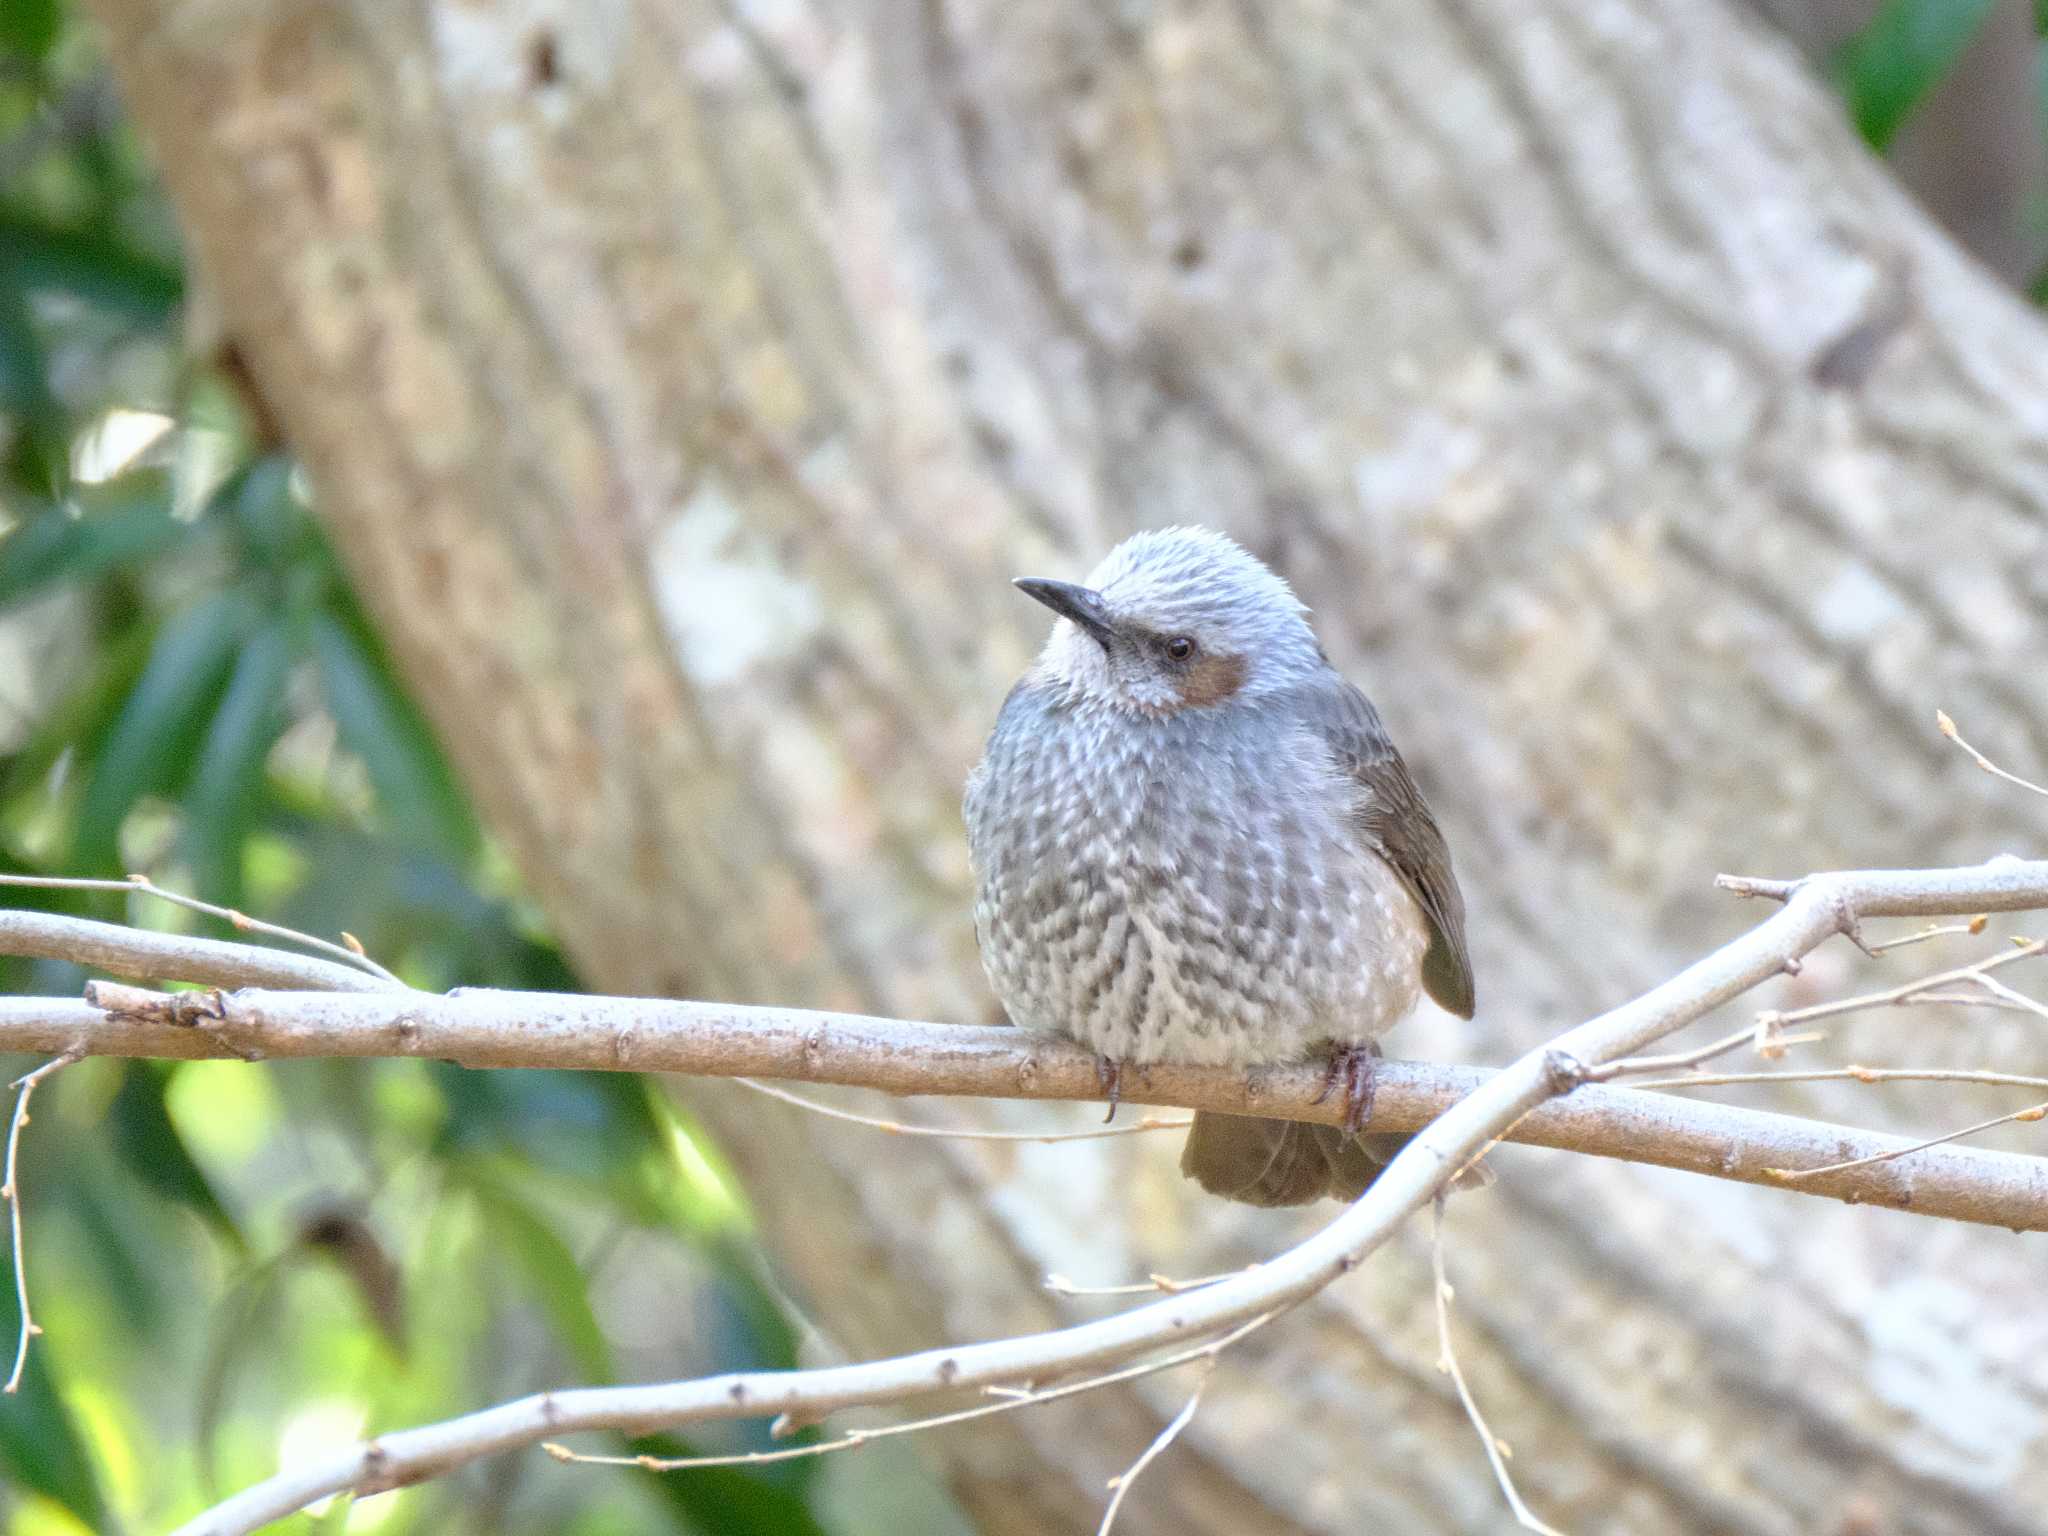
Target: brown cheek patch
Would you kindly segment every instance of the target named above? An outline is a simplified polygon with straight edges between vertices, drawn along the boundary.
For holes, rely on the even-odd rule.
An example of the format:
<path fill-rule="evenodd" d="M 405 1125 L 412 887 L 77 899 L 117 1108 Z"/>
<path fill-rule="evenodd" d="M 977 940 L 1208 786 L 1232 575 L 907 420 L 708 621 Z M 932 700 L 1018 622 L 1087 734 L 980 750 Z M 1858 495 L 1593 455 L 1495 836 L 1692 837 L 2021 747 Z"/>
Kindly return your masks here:
<path fill-rule="evenodd" d="M 1179 685 L 1183 705 L 1190 707 L 1206 707 L 1220 704 L 1235 695 L 1244 686 L 1247 670 L 1245 658 L 1239 655 L 1207 655 L 1191 666 Z"/>

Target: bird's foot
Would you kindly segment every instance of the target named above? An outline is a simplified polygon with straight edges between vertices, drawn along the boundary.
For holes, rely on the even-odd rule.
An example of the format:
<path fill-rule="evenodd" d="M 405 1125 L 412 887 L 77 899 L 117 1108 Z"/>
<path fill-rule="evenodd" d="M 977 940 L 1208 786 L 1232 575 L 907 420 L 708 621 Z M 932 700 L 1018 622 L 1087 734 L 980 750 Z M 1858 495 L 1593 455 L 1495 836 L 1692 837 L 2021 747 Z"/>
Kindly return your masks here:
<path fill-rule="evenodd" d="M 1343 1127 L 1347 1134 L 1356 1135 L 1371 1120 L 1375 1093 L 1375 1066 L 1380 1054 L 1376 1045 L 1375 1044 L 1336 1046 L 1332 1050 L 1324 1084 L 1313 1102 L 1321 1104 L 1342 1084 L 1345 1097 L 1345 1113 Z"/>
<path fill-rule="evenodd" d="M 1122 1062 L 1106 1055 L 1098 1054 L 1096 1060 L 1096 1071 L 1100 1090 L 1108 1097 L 1108 1107 L 1103 1123 L 1107 1124 L 1113 1121 L 1120 1102 Z"/>

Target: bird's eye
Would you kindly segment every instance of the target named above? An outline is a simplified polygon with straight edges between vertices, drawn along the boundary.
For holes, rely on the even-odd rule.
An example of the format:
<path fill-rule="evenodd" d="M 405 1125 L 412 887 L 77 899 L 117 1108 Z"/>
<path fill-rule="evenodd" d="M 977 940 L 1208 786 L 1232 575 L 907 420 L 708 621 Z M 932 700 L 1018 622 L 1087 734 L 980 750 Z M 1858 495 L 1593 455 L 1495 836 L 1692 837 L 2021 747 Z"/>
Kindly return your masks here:
<path fill-rule="evenodd" d="M 1192 656 L 1196 648 L 1194 640 L 1187 636 L 1175 636 L 1168 641 L 1165 648 L 1167 656 L 1176 661 L 1184 661 Z"/>

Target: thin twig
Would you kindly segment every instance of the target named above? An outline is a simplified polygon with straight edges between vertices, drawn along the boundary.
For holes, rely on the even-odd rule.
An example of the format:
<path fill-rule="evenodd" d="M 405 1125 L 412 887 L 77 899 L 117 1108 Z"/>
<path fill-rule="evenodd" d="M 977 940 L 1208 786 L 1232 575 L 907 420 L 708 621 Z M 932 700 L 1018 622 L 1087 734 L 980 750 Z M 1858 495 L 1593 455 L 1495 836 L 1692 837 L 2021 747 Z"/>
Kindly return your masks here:
<path fill-rule="evenodd" d="M 1760 1011 L 1754 1023 L 1690 1051 L 1633 1057 L 1588 1069 L 1587 1081 L 1602 1082 L 1646 1072 L 1681 1071 L 1752 1042 L 1760 1055 L 1782 1054 L 1782 1047 L 1819 1038 L 1813 1035 L 1787 1036 L 1785 1028 L 1880 1007 L 1937 1003 L 1967 1006 L 2005 1007 L 2048 1014 L 2048 1007 L 1990 978 L 1989 972 L 2048 953 L 2048 940 L 2024 940 L 1983 960 L 1850 998 L 1830 1000 L 1790 1010 Z M 1975 986 L 1984 994 L 1939 991 L 1950 986 Z"/>
<path fill-rule="evenodd" d="M 1443 1199 L 1440 1194 L 1432 1211 L 1432 1266 L 1441 1368 L 1449 1375 L 1466 1414 L 1482 1444 L 1497 1483 L 1519 1526 L 1539 1536 L 1563 1536 L 1559 1531 L 1540 1520 L 1524 1502 L 1507 1467 L 1508 1449 L 1493 1433 L 1476 1402 L 1459 1366 L 1453 1344 L 1450 1321 L 1451 1288 L 1446 1277 L 1443 1237 Z"/>
<path fill-rule="evenodd" d="M 2038 1121 L 2048 1116 L 2048 1101 L 1982 1121 L 1947 1134 L 1865 1156 L 1805 1169 L 1768 1169 L 1771 1178 L 1790 1183 L 1825 1174 L 1836 1173 L 1890 1161 L 1956 1141 L 2002 1124 Z"/>
<path fill-rule="evenodd" d="M 66 915 L 0 908 L 0 954 L 68 961 L 88 969 L 140 980 L 171 980 L 221 987 L 258 986 L 289 990 L 387 990 L 389 984 L 352 966 L 276 947 L 151 930 Z"/>
<path fill-rule="evenodd" d="M 2039 1010 L 2029 1002 L 1980 992 L 1927 992 L 1914 994 L 1907 1000 L 1910 1005 L 1947 1005 L 1996 1011 L 2030 1012 Z M 1811 1038 L 1826 1038 L 1823 1032 Z"/>
<path fill-rule="evenodd" d="M 1761 1022 L 1743 1027 L 1696 1049 L 1674 1053 L 1631 1057 L 1588 1069 L 1588 1081 L 1604 1082 L 1645 1072 L 1677 1071 L 1693 1067 L 1748 1044 L 1756 1045 L 1761 1055 L 1767 1046 Z"/>
<path fill-rule="evenodd" d="M 178 906 L 226 921 L 238 930 L 257 933 L 313 949 L 400 988 L 404 982 L 361 950 L 286 927 L 248 916 L 240 911 L 160 887 L 146 875 L 137 872 L 121 880 L 15 874 L 0 874 L 0 885 L 42 889 L 141 892 Z"/>
<path fill-rule="evenodd" d="M 1204 1288 L 1258 1267 L 1254 1263 L 1245 1269 L 1182 1280 L 1160 1274 L 1152 1274 L 1146 1281 L 1126 1284 L 1091 1286 L 1080 1285 L 1057 1273 L 1048 1274 L 1043 1284 L 1046 1290 L 1055 1294 L 1074 1297 L 1106 1297 L 1153 1294 L 1173 1295 Z"/>
<path fill-rule="evenodd" d="M 1930 924 L 1910 934 L 1868 945 L 1871 955 L 1879 955 L 1891 950 L 1928 941 L 1939 937 L 1961 935 L 1975 936 L 1983 932 L 1988 923 L 1988 914 L 1977 914 L 1963 924 Z"/>
<path fill-rule="evenodd" d="M 1710 1087 L 1746 1084 L 1851 1081 L 1867 1084 L 1894 1082 L 1923 1082 L 2022 1087 L 2048 1090 L 2048 1077 L 1972 1069 L 1875 1068 L 1853 1064 L 1841 1068 L 1706 1074 L 1639 1080 L 1631 1085 L 1636 1089 Z"/>
<path fill-rule="evenodd" d="M 1118 1137 L 1159 1130 L 1186 1129 L 1192 1122 L 1188 1119 L 1146 1116 L 1134 1123 L 1115 1127 L 1059 1132 L 1002 1131 L 918 1125 L 844 1110 L 748 1077 L 734 1077 L 732 1081 L 757 1092 L 824 1117 L 873 1128 L 894 1135 L 930 1138 L 998 1142 L 1057 1143 Z"/>
<path fill-rule="evenodd" d="M 29 1122 L 29 1105 L 33 1091 L 40 1082 L 79 1058 L 67 1051 L 14 1081 L 17 1091 L 7 1139 L 4 1182 L 0 1192 L 9 1208 L 13 1262 L 20 1322 L 17 1350 L 12 1370 L 0 1392 L 11 1395 L 17 1392 L 24 1372 L 31 1338 L 42 1331 L 32 1318 L 25 1260 L 18 1159 L 21 1132 Z"/>
<path fill-rule="evenodd" d="M 1714 887 L 1745 898 L 1766 899 L 1783 903 L 1787 902 L 1796 894 L 1803 882 L 1799 880 L 1774 879 L 1734 875 L 1724 873 L 1715 875 Z"/>
<path fill-rule="evenodd" d="M 884 1426 L 848 1430 L 837 1438 L 776 1450 L 665 1459 L 648 1455 L 609 1455 L 580 1453 L 554 1442 L 543 1442 L 540 1448 L 560 1462 L 631 1467 L 660 1472 L 731 1466 L 751 1466 L 810 1458 L 859 1447 L 873 1441 L 946 1426 L 1065 1398 L 1169 1370 L 1195 1361 L 1210 1360 L 1270 1320 L 1276 1313 L 1266 1313 L 1251 1319 L 1218 1339 L 1156 1359 L 1048 1389 L 984 1389 L 995 1400 L 969 1408 Z"/>
<path fill-rule="evenodd" d="M 2019 992 L 2003 982 L 1984 974 L 1979 974 L 1969 978 L 1972 983 L 1991 993 L 2011 1008 L 2032 1013 L 2048 1019 L 2048 1004 Z"/>
<path fill-rule="evenodd" d="M 1180 1412 L 1166 1424 L 1128 1469 L 1111 1481 L 1112 1496 L 1097 1531 L 1097 1536 L 1108 1536 L 1130 1487 L 1150 1463 L 1184 1430 L 1195 1415 L 1214 1363 L 1212 1357 L 1202 1363 L 1200 1376 Z"/>
<path fill-rule="evenodd" d="M 2022 941 L 1982 960 L 1869 993 L 1816 1003 L 1792 1010 L 1772 1011 L 1758 1016 L 1779 1026 L 1796 1025 L 1884 1006 L 1908 1006 L 1927 1001 L 1967 1002 L 1967 994 L 1938 994 L 1935 989 L 1951 986 L 1985 986 L 1989 972 L 2048 953 L 2048 940 Z"/>
<path fill-rule="evenodd" d="M 1961 736 L 1954 722 L 1944 711 L 1936 710 L 1936 722 L 1941 734 L 1953 741 L 1972 758 L 1981 769 L 2007 782 L 2038 795 L 2048 796 L 2048 789 L 2009 772 L 1993 762 Z"/>

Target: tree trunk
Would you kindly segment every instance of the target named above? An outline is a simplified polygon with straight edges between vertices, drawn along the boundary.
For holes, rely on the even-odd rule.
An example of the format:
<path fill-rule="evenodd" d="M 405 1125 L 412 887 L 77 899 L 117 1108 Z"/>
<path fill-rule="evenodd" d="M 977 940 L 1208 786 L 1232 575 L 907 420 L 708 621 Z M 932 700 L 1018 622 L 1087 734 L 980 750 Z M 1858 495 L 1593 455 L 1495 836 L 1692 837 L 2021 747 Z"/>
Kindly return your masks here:
<path fill-rule="evenodd" d="M 2016 769 L 2048 763 L 2048 717 L 2034 673 L 2047 646 L 2048 332 L 1955 250 L 1864 153 L 1790 47 L 1740 9 L 1676 0 L 1303 6 L 871 1 L 867 6 L 94 0 L 230 330 L 316 480 L 323 514 L 457 763 L 594 986 L 959 1019 L 995 1017 L 974 957 L 958 790 L 1003 694 L 1045 628 L 1009 575 L 1077 575 L 1129 527 L 1181 520 L 1220 524 L 1293 577 L 1337 662 L 1377 697 L 1446 825 L 1470 902 L 1482 1011 L 1469 1028 L 1434 1013 L 1395 1034 L 1396 1052 L 1495 1061 L 1628 994 L 1756 916 L 1709 889 L 1713 872 L 1973 860 L 2022 844 L 2038 810 L 1952 753 L 1931 729 L 1937 704 Z M 1496 1190 L 1454 1203 L 1449 1224 L 1464 1360 L 1532 1502 L 1572 1532 L 2048 1532 L 2040 1257 L 2013 1238 L 1557 1155 L 1502 1150 Z M 1266 1255 L 1329 1213 L 1257 1214 L 1191 1196 L 1163 1139 L 1017 1148 L 889 1140 L 707 1084 L 686 1091 L 741 1167 L 796 1295 L 857 1356 L 1037 1327 L 1082 1313 L 1038 1281 L 1206 1272 Z M 1435 1357 L 1422 1236 L 1232 1352 L 1190 1430 L 1124 1505 L 1124 1533 L 1499 1532 L 1506 1516 Z M 924 1450 L 987 1532 L 1082 1530 L 1186 1386 L 1167 1378 L 924 1438 Z M 1845 1027 L 1828 1060 L 2018 1062 L 2027 1036 L 1964 1019 L 1932 1035 L 1900 1016 Z M 1959 1092 L 1854 1088 L 1767 1101 L 1935 1131 L 1984 1111 Z M 1924 949 L 1868 967 L 1842 944 L 1785 988 L 1800 999 L 1915 973 Z"/>

